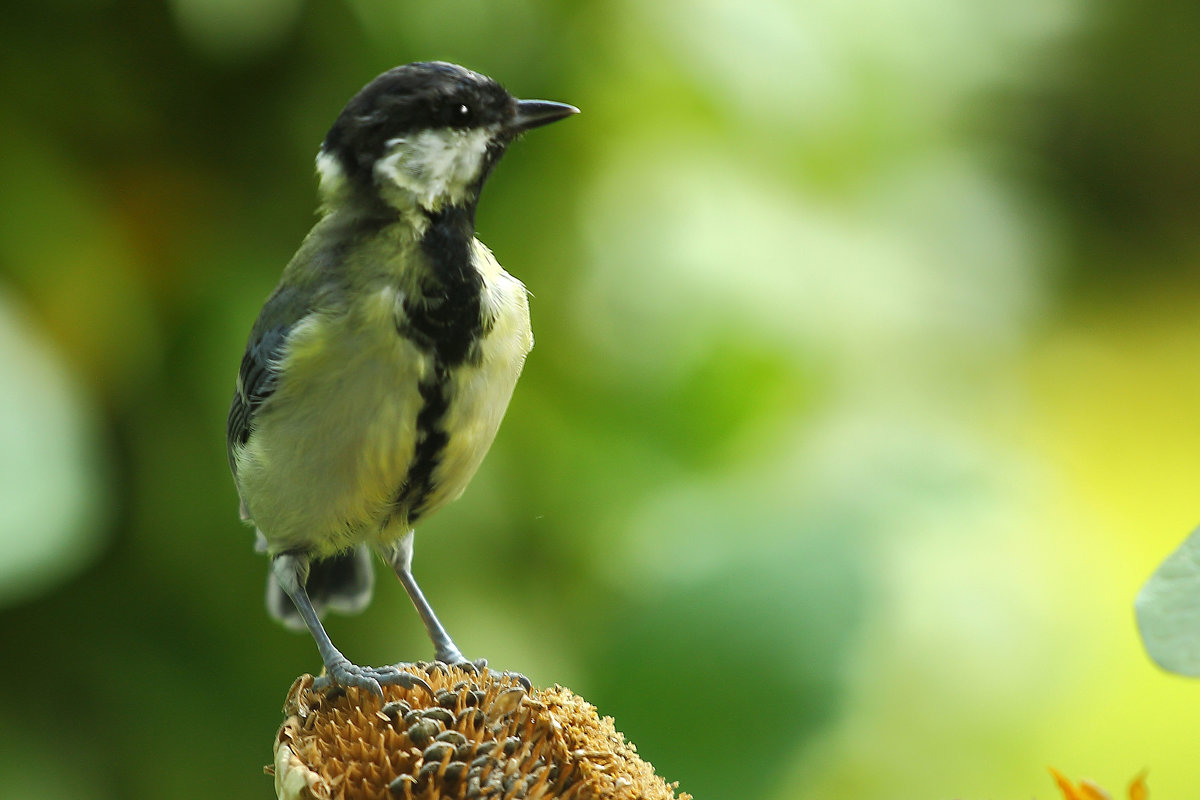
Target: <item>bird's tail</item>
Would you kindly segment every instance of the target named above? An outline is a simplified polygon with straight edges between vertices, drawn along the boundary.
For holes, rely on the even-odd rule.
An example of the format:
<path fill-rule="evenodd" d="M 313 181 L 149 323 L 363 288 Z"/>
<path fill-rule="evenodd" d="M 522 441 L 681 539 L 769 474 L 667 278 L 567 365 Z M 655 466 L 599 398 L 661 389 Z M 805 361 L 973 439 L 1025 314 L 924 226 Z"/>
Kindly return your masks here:
<path fill-rule="evenodd" d="M 311 563 L 306 589 L 315 610 L 322 617 L 327 609 L 343 614 L 353 614 L 362 611 L 369 603 L 373 591 L 374 571 L 369 550 L 363 545 L 343 553 Z M 290 629 L 304 631 L 306 626 L 292 601 L 279 585 L 273 573 L 269 573 L 266 597 L 266 605 L 271 615 Z"/>

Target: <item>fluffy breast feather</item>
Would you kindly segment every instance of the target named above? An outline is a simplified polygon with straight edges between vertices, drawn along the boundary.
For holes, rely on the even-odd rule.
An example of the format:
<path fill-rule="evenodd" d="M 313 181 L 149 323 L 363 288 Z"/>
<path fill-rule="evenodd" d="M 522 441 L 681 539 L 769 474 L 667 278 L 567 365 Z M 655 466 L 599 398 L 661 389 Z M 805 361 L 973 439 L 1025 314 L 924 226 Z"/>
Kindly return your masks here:
<path fill-rule="evenodd" d="M 527 356 L 533 344 L 526 290 L 523 284 L 500 267 L 488 249 L 476 240 L 473 244 L 472 257 L 484 280 L 483 305 L 486 332 L 478 344 L 477 358 L 453 372 L 450 402 L 444 426 L 450 435 L 435 473 L 435 489 L 427 504 L 427 513 L 460 496 L 491 446 L 508 405 Z"/>
<path fill-rule="evenodd" d="M 357 300 L 338 312 L 314 312 L 293 327 L 283 353 L 280 385 L 258 414 L 253 435 L 237 456 L 238 483 L 251 515 L 274 553 L 296 548 L 324 556 L 361 542 L 395 539 L 408 531 L 408 521 L 394 503 L 414 458 L 422 398 L 419 385 L 435 371 L 434 355 L 398 333 L 404 305 L 404 291 L 391 283 L 356 294 Z M 525 286 L 502 270 L 486 247 L 474 240 L 471 249 L 472 261 L 484 281 L 481 302 L 483 330 L 472 358 L 450 370 L 447 411 L 439 424 L 448 436 L 433 472 L 433 485 L 420 510 L 425 516 L 459 496 L 481 463 L 496 434 L 532 342 Z"/>
<path fill-rule="evenodd" d="M 260 413 L 254 433 L 239 456 L 238 481 L 255 522 L 266 536 L 272 552 L 296 548 L 330 554 L 362 540 L 376 531 L 389 513 L 391 499 L 412 458 L 416 434 L 416 414 L 421 402 L 417 384 L 430 366 L 429 357 L 395 332 L 394 315 L 400 294 L 390 286 L 366 297 L 363 302 L 337 314 L 314 313 L 295 326 L 286 346 L 280 385 Z"/>

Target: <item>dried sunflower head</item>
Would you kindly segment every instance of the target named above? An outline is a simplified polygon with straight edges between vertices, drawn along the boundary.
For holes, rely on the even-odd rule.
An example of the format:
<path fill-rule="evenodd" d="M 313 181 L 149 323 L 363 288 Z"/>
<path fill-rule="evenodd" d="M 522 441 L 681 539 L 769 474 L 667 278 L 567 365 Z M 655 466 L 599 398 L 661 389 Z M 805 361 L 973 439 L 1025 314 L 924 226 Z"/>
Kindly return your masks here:
<path fill-rule="evenodd" d="M 313 691 L 311 675 L 302 676 L 291 687 L 284 710 L 287 717 L 276 738 L 273 772 L 279 800 L 473 800 L 478 797 L 502 800 L 675 800 L 675 785 L 664 782 L 614 728 L 611 718 L 599 718 L 594 707 L 562 687 L 527 692 L 512 678 L 485 670 L 477 674 L 437 664 L 415 668 L 434 690 L 432 696 L 420 689 L 385 686 L 383 701 L 358 689 Z M 681 794 L 677 800 L 691 800 L 690 795 Z"/>

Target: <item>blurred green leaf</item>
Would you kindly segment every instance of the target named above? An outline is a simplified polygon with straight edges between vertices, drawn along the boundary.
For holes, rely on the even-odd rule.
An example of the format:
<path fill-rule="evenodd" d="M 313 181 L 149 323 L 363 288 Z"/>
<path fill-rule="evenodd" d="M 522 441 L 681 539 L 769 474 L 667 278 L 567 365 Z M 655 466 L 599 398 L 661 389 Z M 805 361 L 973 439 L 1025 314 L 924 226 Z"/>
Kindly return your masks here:
<path fill-rule="evenodd" d="M 1135 606 L 1140 633 L 1148 654 L 1164 669 L 1187 676 L 1200 677 L 1200 529 L 1190 535 L 1156 570 L 1140 591 Z"/>

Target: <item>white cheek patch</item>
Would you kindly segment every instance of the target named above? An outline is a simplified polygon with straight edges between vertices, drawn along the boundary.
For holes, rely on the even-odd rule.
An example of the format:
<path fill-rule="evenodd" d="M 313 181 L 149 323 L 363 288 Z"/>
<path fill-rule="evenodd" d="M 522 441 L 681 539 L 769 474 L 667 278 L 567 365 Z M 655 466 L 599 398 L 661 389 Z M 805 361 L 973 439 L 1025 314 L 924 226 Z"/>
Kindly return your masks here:
<path fill-rule="evenodd" d="M 387 154 L 375 164 L 376 179 L 385 185 L 390 185 L 414 195 L 418 203 L 428 208 L 435 208 L 447 201 L 454 202 L 464 199 L 468 188 L 478 180 L 483 166 L 488 144 L 498 132 L 495 125 L 463 131 L 445 128 L 422 131 L 414 135 L 392 139 L 386 143 Z"/>
<path fill-rule="evenodd" d="M 322 149 L 316 159 L 316 166 L 319 182 L 319 191 L 326 197 L 331 197 L 339 193 L 344 185 L 345 181 L 344 171 L 338 159 Z"/>

